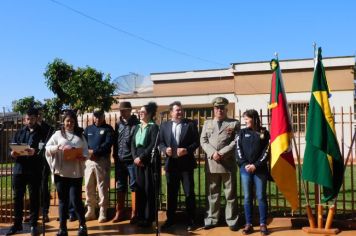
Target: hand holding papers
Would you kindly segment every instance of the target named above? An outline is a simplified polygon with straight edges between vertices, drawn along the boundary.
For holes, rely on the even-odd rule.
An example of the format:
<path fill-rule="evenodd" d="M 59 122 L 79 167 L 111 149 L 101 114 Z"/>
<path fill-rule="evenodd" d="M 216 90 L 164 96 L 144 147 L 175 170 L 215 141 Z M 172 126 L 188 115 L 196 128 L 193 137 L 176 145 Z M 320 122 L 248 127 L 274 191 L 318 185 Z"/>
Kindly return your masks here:
<path fill-rule="evenodd" d="M 79 160 L 83 159 L 83 149 L 81 148 L 77 148 L 65 146 L 61 149 L 63 150 L 63 154 L 64 160 L 70 161 L 69 160 L 73 161 L 75 160 Z"/>
<path fill-rule="evenodd" d="M 29 156 L 34 155 L 34 149 L 31 148 L 28 144 L 24 144 L 10 143 L 9 145 L 12 151 L 11 155 L 15 157 L 22 156 Z"/>

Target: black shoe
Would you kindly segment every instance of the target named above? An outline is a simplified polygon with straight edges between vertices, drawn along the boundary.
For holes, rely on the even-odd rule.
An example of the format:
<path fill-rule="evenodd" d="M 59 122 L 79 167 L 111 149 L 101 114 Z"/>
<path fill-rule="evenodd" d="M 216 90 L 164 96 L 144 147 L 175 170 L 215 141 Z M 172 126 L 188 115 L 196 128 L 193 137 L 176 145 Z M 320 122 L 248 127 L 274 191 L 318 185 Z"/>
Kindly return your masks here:
<path fill-rule="evenodd" d="M 188 224 L 187 227 L 187 231 L 193 231 L 194 229 L 194 225 L 192 224 Z"/>
<path fill-rule="evenodd" d="M 269 232 L 266 225 L 260 225 L 260 230 L 261 236 L 265 236 L 269 235 Z"/>
<path fill-rule="evenodd" d="M 22 231 L 23 229 L 22 225 L 12 225 L 8 231 L 5 235 L 7 236 L 8 235 L 13 235 L 17 233 L 18 231 Z"/>
<path fill-rule="evenodd" d="M 230 231 L 238 231 L 239 229 L 237 225 L 231 225 L 233 226 L 229 226 Z"/>
<path fill-rule="evenodd" d="M 254 229 L 253 229 L 252 225 L 248 224 L 247 223 L 242 231 L 242 234 L 245 235 L 247 235 L 253 233 Z"/>
<path fill-rule="evenodd" d="M 88 236 L 87 229 L 86 225 L 82 225 L 80 226 L 79 227 L 78 232 L 78 236 Z"/>
<path fill-rule="evenodd" d="M 164 230 L 169 228 L 175 224 L 174 221 L 170 220 L 166 220 L 165 223 L 161 226 L 161 230 L 162 228 Z"/>
<path fill-rule="evenodd" d="M 31 236 L 36 236 L 40 235 L 38 230 L 37 226 L 32 226 L 30 230 Z"/>
<path fill-rule="evenodd" d="M 61 228 L 63 229 L 59 229 L 58 234 L 57 232 L 56 236 L 68 236 L 68 232 L 66 228 Z"/>
<path fill-rule="evenodd" d="M 189 220 L 187 224 L 187 231 L 193 231 L 194 227 L 194 221 L 193 220 Z"/>
<path fill-rule="evenodd" d="M 130 219 L 130 224 L 132 224 L 133 225 L 138 223 L 139 221 L 137 217 L 134 217 Z"/>
<path fill-rule="evenodd" d="M 70 214 L 69 219 L 70 222 L 73 222 L 79 219 L 77 217 L 75 214 Z"/>
<path fill-rule="evenodd" d="M 46 223 L 50 222 L 50 220 L 48 214 L 44 214 L 46 215 L 43 215 L 43 221 Z"/>
<path fill-rule="evenodd" d="M 217 225 L 215 224 L 210 224 L 208 225 L 204 225 L 204 229 L 207 230 L 217 227 Z"/>
<path fill-rule="evenodd" d="M 138 223 L 139 228 L 140 227 L 144 227 L 145 228 L 152 227 L 152 222 L 145 220 L 141 221 Z"/>

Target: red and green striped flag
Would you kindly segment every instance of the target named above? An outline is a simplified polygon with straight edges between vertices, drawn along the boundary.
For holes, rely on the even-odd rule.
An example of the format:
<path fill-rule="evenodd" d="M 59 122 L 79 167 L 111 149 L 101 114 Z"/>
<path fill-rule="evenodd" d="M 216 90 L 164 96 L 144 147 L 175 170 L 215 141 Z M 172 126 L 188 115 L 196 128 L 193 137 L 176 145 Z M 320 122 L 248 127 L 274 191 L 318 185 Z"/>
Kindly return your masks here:
<path fill-rule="evenodd" d="M 291 142 L 291 138 L 292 132 L 285 93 L 280 69 L 278 60 L 272 58 L 271 63 L 271 67 L 273 71 L 271 89 L 271 96 L 269 108 L 271 111 L 271 125 L 270 129 L 271 137 L 271 174 L 278 188 L 290 204 L 292 209 L 297 210 L 299 203 L 296 176 L 296 167 L 294 161 Z"/>
<path fill-rule="evenodd" d="M 303 179 L 310 181 L 323 186 L 323 203 L 336 197 L 342 184 L 344 166 L 335 131 L 334 118 L 331 112 L 328 98 L 330 94 L 322 61 L 321 48 L 319 48 L 318 51 L 317 62 L 315 66 L 314 73 L 311 97 L 309 107 L 307 123 L 306 146 L 303 163 L 303 171 L 302 175 Z"/>

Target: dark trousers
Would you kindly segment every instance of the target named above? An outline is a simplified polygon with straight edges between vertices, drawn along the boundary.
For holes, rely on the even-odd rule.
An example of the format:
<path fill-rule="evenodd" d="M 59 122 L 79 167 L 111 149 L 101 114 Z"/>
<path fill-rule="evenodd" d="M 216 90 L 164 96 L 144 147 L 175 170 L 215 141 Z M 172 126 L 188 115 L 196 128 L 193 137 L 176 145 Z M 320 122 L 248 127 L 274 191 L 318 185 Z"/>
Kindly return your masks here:
<path fill-rule="evenodd" d="M 50 184 L 49 179 L 51 171 L 48 165 L 48 163 L 44 163 L 43 167 L 41 185 L 41 203 L 43 208 L 43 212 L 48 215 L 50 203 Z"/>
<path fill-rule="evenodd" d="M 139 220 L 144 220 L 148 222 L 153 222 L 155 218 L 155 200 L 153 176 L 153 167 L 150 165 L 146 165 L 143 167 L 136 167 L 137 178 L 136 179 L 136 194 L 137 210 L 138 210 L 137 214 Z"/>
<path fill-rule="evenodd" d="M 30 210 L 30 222 L 31 226 L 37 226 L 38 216 L 39 216 L 40 186 L 41 176 L 37 174 L 13 174 L 13 185 L 14 215 L 15 219 L 14 220 L 14 225 L 21 225 L 23 220 L 24 198 L 26 190 L 27 185 L 29 190 Z"/>
<path fill-rule="evenodd" d="M 136 188 L 136 168 L 134 163 L 132 162 L 127 162 L 119 160 L 116 160 L 115 165 L 117 185 L 117 191 L 120 192 L 127 192 L 128 188 L 128 184 L 129 186 L 131 191 L 131 192 L 135 192 Z M 128 183 L 128 177 L 129 179 L 129 185 Z"/>
<path fill-rule="evenodd" d="M 182 183 L 183 188 L 185 196 L 186 211 L 187 215 L 187 220 L 189 223 L 193 221 L 195 214 L 195 210 L 196 206 L 195 204 L 194 181 L 194 176 L 193 171 L 189 171 L 185 172 L 166 172 L 167 188 L 167 198 L 168 196 L 167 203 L 167 220 L 171 221 L 175 221 L 175 214 L 177 207 L 177 202 L 180 183 Z"/>
<path fill-rule="evenodd" d="M 62 177 L 58 175 L 54 175 L 54 179 L 56 187 L 58 193 L 59 203 L 59 210 L 60 228 L 66 228 L 66 224 L 68 216 L 68 210 L 70 200 L 73 205 L 73 207 L 77 215 L 80 225 L 85 225 L 85 214 L 84 205 L 82 201 L 82 186 L 83 178 L 72 178 Z"/>

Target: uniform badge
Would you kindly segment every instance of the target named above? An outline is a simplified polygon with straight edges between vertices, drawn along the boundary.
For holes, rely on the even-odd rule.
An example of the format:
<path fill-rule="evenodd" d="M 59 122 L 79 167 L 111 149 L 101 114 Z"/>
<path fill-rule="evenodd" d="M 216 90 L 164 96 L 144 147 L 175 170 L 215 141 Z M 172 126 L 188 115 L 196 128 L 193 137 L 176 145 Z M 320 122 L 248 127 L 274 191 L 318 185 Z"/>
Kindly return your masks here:
<path fill-rule="evenodd" d="M 228 135 L 232 135 L 233 131 L 233 129 L 231 128 L 226 128 L 225 130 Z"/>
<path fill-rule="evenodd" d="M 100 135 L 103 135 L 105 131 L 104 130 L 100 130 Z"/>

